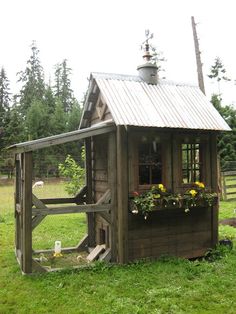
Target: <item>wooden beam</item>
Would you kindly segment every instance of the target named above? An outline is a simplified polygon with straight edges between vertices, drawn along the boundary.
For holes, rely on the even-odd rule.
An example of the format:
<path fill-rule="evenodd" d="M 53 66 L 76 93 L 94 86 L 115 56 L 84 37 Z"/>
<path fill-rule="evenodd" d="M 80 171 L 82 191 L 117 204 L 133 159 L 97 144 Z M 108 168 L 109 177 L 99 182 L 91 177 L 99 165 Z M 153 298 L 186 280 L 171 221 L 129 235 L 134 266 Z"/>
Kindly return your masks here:
<path fill-rule="evenodd" d="M 210 139 L 210 146 L 211 166 L 211 187 L 214 192 L 218 193 L 218 176 L 217 157 L 217 141 L 216 136 L 215 134 L 211 134 Z M 217 205 L 213 206 L 212 207 L 212 246 L 215 246 L 218 242 L 218 225 L 219 217 L 218 219 L 219 213 L 219 202 L 218 200 Z"/>
<path fill-rule="evenodd" d="M 127 137 L 127 133 L 124 126 L 118 126 L 117 129 L 117 227 L 118 249 L 118 263 L 124 263 L 128 262 L 128 152 Z"/>
<path fill-rule="evenodd" d="M 81 213 L 85 212 L 86 213 L 103 212 L 110 211 L 111 207 L 111 205 L 109 204 L 103 204 L 99 205 L 95 204 L 87 204 L 85 205 L 81 205 L 57 207 L 51 207 L 43 209 L 39 209 L 35 208 L 32 209 L 32 213 L 33 215 L 42 214 L 50 215 L 63 214 L 77 213 Z"/>
<path fill-rule="evenodd" d="M 76 247 L 76 251 L 78 252 L 87 251 L 88 247 L 88 235 L 86 234 L 81 240 Z"/>
<path fill-rule="evenodd" d="M 92 189 L 93 184 L 92 171 L 92 142 L 91 138 L 87 138 L 85 141 L 85 145 L 86 161 L 85 165 L 86 169 L 86 182 L 87 190 L 86 199 L 86 203 L 91 203 L 95 200 L 93 200 Z M 87 224 L 88 242 L 88 246 L 90 247 L 94 247 L 95 245 L 95 214 L 93 213 L 87 213 Z"/>
<path fill-rule="evenodd" d="M 97 202 L 96 204 L 98 205 L 103 204 L 108 204 L 111 198 L 111 193 L 109 188 Z"/>
<path fill-rule="evenodd" d="M 45 204 L 65 204 L 76 203 L 75 200 L 75 198 L 50 198 L 46 199 L 40 199 L 41 202 Z"/>
<path fill-rule="evenodd" d="M 23 154 L 23 204 L 22 213 L 23 217 L 22 234 L 22 271 L 27 274 L 32 272 L 32 152 L 28 152 Z"/>
<path fill-rule="evenodd" d="M 21 192 L 21 154 L 17 154 L 16 156 L 15 154 L 15 178 L 16 176 L 15 183 L 15 193 L 14 197 L 15 211 L 15 246 L 16 252 L 19 250 L 21 250 L 21 239 L 22 241 L 21 234 L 21 201 L 22 197 Z"/>
<path fill-rule="evenodd" d="M 16 153 L 27 152 L 36 150 L 57 145 L 80 140 L 90 137 L 99 135 L 111 132 L 115 130 L 115 126 L 113 124 L 106 122 L 84 129 L 82 129 L 70 132 L 52 136 L 32 141 L 22 143 L 13 145 L 9 147 L 9 149 Z"/>
<path fill-rule="evenodd" d="M 32 219 L 32 231 L 43 221 L 46 216 L 47 215 L 44 215 L 40 213 L 40 214 L 35 215 Z M 33 194 L 32 195 L 32 201 L 33 205 L 35 205 L 37 209 L 47 209 L 47 206 Z"/>
<path fill-rule="evenodd" d="M 85 202 L 90 203 L 91 203 L 91 201 L 87 202 L 86 196 L 88 192 L 88 187 L 86 184 L 84 187 L 83 186 L 77 195 L 76 195 L 74 199 L 75 199 L 75 203 L 78 205 Z"/>
<path fill-rule="evenodd" d="M 45 268 L 39 263 L 34 259 L 32 259 L 32 270 L 36 272 L 44 273 L 47 272 L 47 269 Z"/>
<path fill-rule="evenodd" d="M 109 133 L 108 146 L 108 182 L 110 191 L 111 207 L 110 221 L 108 221 L 111 225 L 110 229 L 111 235 L 111 239 L 110 243 L 111 249 L 111 261 L 113 262 L 117 262 L 117 146 L 116 141 L 117 143 L 116 135 L 115 133 L 111 133 L 110 135 Z"/>

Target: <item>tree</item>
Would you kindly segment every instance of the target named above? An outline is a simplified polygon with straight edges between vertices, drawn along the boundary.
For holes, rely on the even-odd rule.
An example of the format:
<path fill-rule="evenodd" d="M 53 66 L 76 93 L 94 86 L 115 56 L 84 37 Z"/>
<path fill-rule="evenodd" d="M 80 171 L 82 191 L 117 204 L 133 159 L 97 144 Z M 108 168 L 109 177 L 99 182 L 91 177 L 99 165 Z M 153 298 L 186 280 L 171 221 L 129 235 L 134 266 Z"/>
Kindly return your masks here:
<path fill-rule="evenodd" d="M 218 143 L 217 141 L 218 152 L 220 157 L 221 165 L 222 169 L 226 169 L 229 167 L 230 161 L 236 161 L 236 110 L 231 106 L 222 106 L 220 96 L 213 94 L 212 97 L 211 101 L 212 103 L 231 128 L 233 132 L 225 132 L 218 136 Z"/>
<path fill-rule="evenodd" d="M 54 96 L 52 88 L 50 84 L 49 84 L 46 86 L 44 99 L 43 101 L 47 108 L 48 108 L 48 112 L 49 114 L 53 114 L 55 110 L 56 100 Z"/>
<path fill-rule="evenodd" d="M 9 110 L 10 106 L 10 100 L 11 102 L 10 95 L 9 81 L 8 79 L 4 68 L 2 66 L 0 73 L 0 128 L 4 122 L 4 117 L 6 112 Z"/>
<path fill-rule="evenodd" d="M 82 115 L 82 109 L 79 104 L 77 100 L 75 99 L 74 98 L 74 102 L 71 109 L 71 112 L 69 112 L 68 117 L 68 131 L 73 131 L 78 129 L 80 124 L 80 120 Z"/>
<path fill-rule="evenodd" d="M 27 112 L 26 116 L 25 125 L 26 127 L 28 140 L 31 140 L 40 138 L 51 135 L 50 134 L 49 123 L 49 118 L 47 108 L 43 103 L 42 101 L 34 99 L 30 107 Z"/>
<path fill-rule="evenodd" d="M 63 105 L 59 97 L 56 101 L 55 110 L 51 120 L 52 124 L 52 128 L 53 134 L 58 134 L 63 133 L 67 131 L 67 116 L 63 109 Z"/>
<path fill-rule="evenodd" d="M 6 74 L 5 70 L 2 66 L 0 73 L 0 152 L 5 145 L 3 139 L 5 132 L 5 131 L 7 124 L 7 116 L 9 113 L 10 107 L 10 103 L 11 99 L 10 98 L 9 85 L 9 81 Z"/>
<path fill-rule="evenodd" d="M 43 69 L 40 62 L 39 55 L 39 51 L 37 47 L 35 42 L 33 40 L 31 47 L 31 54 L 30 59 L 27 61 L 27 65 L 25 70 L 18 73 L 19 77 L 20 75 L 18 82 L 21 82 L 23 84 L 20 93 L 20 107 L 23 114 L 25 116 L 28 109 L 29 109 L 34 100 L 38 100 L 42 101 L 44 98 L 45 91 L 44 74 Z"/>
<path fill-rule="evenodd" d="M 4 145 L 7 146 L 24 141 L 27 139 L 26 137 L 23 119 L 19 109 L 19 107 L 14 104 L 12 108 L 7 112 L 6 119 L 6 126 L 4 134 Z"/>
<path fill-rule="evenodd" d="M 59 165 L 59 171 L 61 175 L 71 180 L 68 180 L 70 181 L 66 183 L 66 187 L 65 188 L 68 193 L 69 194 L 74 196 L 79 192 L 80 188 L 84 185 L 85 175 L 85 169 L 78 165 L 74 159 L 69 155 L 65 159 L 64 163 L 60 164 Z M 83 149 L 81 156 L 81 159 L 84 160 L 85 158 L 85 153 Z"/>
<path fill-rule="evenodd" d="M 220 58 L 216 56 L 214 65 L 210 68 L 210 74 L 208 76 L 209 78 L 214 79 L 217 81 L 218 87 L 218 95 L 220 95 L 221 94 L 220 89 L 220 82 L 223 81 L 230 81 L 230 80 L 226 75 L 226 69 L 225 69 L 223 64 Z"/>
<path fill-rule="evenodd" d="M 67 61 L 65 58 L 61 63 L 56 65 L 55 68 L 56 68 L 55 73 L 55 81 L 54 92 L 55 96 L 61 100 L 64 110 L 67 113 L 71 111 L 74 100 L 73 91 L 71 87 L 71 79 L 70 81 L 71 70 L 72 69 L 67 66 Z"/>

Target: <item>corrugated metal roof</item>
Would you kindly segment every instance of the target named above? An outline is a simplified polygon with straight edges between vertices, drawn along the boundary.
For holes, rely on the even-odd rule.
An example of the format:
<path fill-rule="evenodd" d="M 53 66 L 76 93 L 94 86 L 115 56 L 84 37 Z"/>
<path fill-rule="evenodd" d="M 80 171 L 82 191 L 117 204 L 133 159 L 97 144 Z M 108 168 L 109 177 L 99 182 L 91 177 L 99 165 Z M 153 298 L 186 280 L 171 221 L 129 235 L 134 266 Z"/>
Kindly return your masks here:
<path fill-rule="evenodd" d="M 193 86 L 166 81 L 161 81 L 156 85 L 152 85 L 145 83 L 139 76 L 135 76 L 100 73 L 92 73 L 92 78 L 94 78 L 99 87 L 100 91 L 108 106 L 116 124 L 117 125 L 137 126 L 171 128 L 197 129 L 204 130 L 231 130 L 227 124 L 207 98 L 200 90 L 197 86 Z"/>

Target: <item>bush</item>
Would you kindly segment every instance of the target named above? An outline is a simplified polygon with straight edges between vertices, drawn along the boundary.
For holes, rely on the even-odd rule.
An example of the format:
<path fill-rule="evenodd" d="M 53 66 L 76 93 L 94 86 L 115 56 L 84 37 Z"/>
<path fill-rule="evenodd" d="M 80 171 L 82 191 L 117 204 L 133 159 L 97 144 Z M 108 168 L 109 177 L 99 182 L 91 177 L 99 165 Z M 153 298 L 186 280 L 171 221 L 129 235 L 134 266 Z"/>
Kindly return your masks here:
<path fill-rule="evenodd" d="M 84 184 L 85 174 L 85 169 L 78 165 L 74 159 L 69 155 L 68 155 L 65 160 L 63 164 L 59 164 L 58 168 L 59 170 L 60 175 L 61 175 L 69 179 L 70 180 L 66 183 L 65 190 L 69 193 L 67 194 L 71 195 L 75 196 Z M 85 156 L 84 150 L 82 150 L 82 160 L 84 160 Z"/>

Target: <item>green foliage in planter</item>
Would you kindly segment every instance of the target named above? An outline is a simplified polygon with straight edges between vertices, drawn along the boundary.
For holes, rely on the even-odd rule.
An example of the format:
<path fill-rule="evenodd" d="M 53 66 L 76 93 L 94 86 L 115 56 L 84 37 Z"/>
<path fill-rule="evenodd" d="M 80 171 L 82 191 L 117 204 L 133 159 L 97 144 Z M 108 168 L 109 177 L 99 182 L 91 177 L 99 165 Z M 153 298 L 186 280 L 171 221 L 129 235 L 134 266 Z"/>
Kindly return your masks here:
<path fill-rule="evenodd" d="M 131 213 L 136 214 L 141 213 L 146 220 L 149 213 L 159 208 L 184 208 L 185 212 L 189 212 L 191 208 L 196 207 L 206 207 L 211 206 L 215 204 L 217 200 L 217 194 L 207 191 L 204 184 L 200 182 L 194 182 L 194 188 L 188 189 L 183 195 L 179 194 L 174 194 L 167 192 L 165 187 L 161 184 L 152 187 L 149 191 L 142 193 L 136 192 L 138 191 L 133 192 L 134 197 L 131 201 Z"/>

